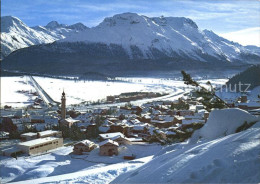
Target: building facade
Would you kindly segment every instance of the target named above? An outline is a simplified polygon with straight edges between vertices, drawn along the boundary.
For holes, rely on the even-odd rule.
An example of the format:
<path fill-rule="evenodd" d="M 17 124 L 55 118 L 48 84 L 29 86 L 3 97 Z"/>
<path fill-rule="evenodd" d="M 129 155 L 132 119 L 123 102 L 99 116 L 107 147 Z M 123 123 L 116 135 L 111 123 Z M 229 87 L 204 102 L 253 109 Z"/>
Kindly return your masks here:
<path fill-rule="evenodd" d="M 32 155 L 41 153 L 46 152 L 50 150 L 58 148 L 63 146 L 63 138 L 49 137 L 45 137 L 47 138 L 41 138 L 25 142 L 19 143 L 17 145 L 18 148 L 22 150 L 22 152 L 28 154 L 28 155 Z"/>

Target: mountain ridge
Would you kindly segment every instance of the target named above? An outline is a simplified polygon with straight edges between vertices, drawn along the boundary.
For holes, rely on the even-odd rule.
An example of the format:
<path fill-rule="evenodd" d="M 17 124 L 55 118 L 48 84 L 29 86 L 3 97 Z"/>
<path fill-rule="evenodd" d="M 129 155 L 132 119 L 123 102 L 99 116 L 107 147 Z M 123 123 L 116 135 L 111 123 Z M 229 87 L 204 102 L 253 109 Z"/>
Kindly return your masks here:
<path fill-rule="evenodd" d="M 177 65 L 189 67 L 207 66 L 207 67 L 220 65 L 221 66 L 244 65 L 259 63 L 260 55 L 257 51 L 257 47 L 244 47 L 237 43 L 228 40 L 219 36 L 212 31 L 206 30 L 200 30 L 195 22 L 188 18 L 182 17 L 149 17 L 132 13 L 124 13 L 105 18 L 100 24 L 95 27 L 89 28 L 80 23 L 72 25 L 76 30 L 67 32 L 69 25 L 60 24 L 56 21 L 49 22 L 49 26 L 39 26 L 32 29 L 58 35 L 63 38 L 61 38 L 49 43 L 17 50 L 3 60 L 3 68 L 7 70 L 21 70 L 24 72 L 31 70 L 37 72 L 51 72 L 65 70 L 65 65 L 71 69 L 72 74 L 89 72 L 90 71 L 105 71 L 105 69 L 118 71 L 122 69 L 126 70 L 130 68 L 140 70 L 149 68 L 154 69 L 176 69 Z M 46 68 L 46 63 L 52 66 L 51 68 Z M 135 68 L 130 65 L 135 63 Z M 52 32 L 50 29 L 56 29 Z"/>

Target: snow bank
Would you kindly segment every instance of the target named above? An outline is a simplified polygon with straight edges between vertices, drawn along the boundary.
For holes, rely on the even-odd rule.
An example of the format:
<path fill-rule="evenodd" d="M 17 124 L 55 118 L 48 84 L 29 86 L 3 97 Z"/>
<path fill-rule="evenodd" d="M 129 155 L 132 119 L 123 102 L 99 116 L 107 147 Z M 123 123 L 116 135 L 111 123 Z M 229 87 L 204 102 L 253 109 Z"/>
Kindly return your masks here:
<path fill-rule="evenodd" d="M 146 164 L 134 170 L 121 175 L 111 183 L 260 183 L 260 173 L 258 171 L 260 167 L 259 156 L 259 148 L 260 144 L 259 139 L 260 138 L 259 129 L 260 122 L 259 121 L 254 128 L 249 128 L 248 130 L 211 141 L 205 141 L 198 144 L 179 144 L 168 146 L 165 151 L 163 151 Z"/>
<path fill-rule="evenodd" d="M 246 120 L 249 123 L 255 121 L 257 121 L 257 117 L 254 116 L 243 110 L 234 108 L 236 109 L 231 109 L 213 110 L 210 114 L 209 118 L 207 122 L 199 131 L 200 137 L 210 140 L 214 139 L 235 133 L 236 129 L 245 123 Z"/>

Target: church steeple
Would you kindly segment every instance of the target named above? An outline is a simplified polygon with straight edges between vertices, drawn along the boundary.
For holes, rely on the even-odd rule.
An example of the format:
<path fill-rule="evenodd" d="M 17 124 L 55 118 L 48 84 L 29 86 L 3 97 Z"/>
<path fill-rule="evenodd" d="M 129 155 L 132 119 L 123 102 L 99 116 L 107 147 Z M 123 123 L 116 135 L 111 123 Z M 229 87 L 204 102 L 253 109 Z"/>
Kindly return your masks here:
<path fill-rule="evenodd" d="M 61 100 L 61 118 L 62 120 L 66 118 L 66 99 L 64 90 L 63 89 Z"/>

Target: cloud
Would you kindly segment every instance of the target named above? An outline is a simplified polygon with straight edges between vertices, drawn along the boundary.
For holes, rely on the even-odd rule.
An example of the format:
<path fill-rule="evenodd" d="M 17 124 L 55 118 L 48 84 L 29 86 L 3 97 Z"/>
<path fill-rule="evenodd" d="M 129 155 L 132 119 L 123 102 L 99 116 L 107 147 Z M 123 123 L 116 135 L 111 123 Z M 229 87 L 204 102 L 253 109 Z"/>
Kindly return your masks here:
<path fill-rule="evenodd" d="M 221 34 L 219 35 L 229 40 L 240 43 L 240 44 L 245 46 L 248 45 L 255 45 L 260 47 L 260 27 L 252 27 L 254 28 L 249 28 L 233 32 L 230 32 Z"/>

